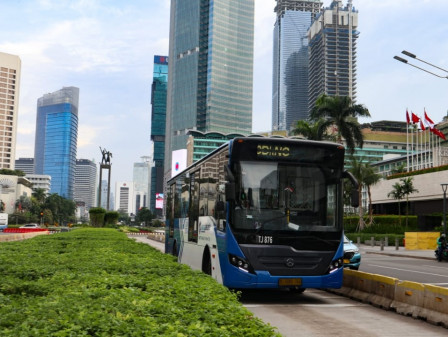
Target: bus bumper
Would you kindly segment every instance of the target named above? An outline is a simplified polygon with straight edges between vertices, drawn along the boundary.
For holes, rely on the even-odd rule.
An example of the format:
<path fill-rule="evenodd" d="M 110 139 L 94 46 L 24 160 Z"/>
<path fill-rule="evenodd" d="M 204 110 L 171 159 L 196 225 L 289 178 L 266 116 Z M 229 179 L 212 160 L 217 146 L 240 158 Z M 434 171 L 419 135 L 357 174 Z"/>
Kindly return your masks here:
<path fill-rule="evenodd" d="M 343 269 L 342 267 L 330 274 L 315 276 L 272 276 L 269 272 L 263 271 L 256 271 L 256 275 L 237 270 L 236 270 L 224 280 L 224 285 L 230 288 L 244 289 L 253 288 L 290 288 L 294 287 L 305 288 L 314 288 L 318 289 L 329 288 L 341 288 L 343 277 Z M 299 280 L 300 286 L 290 285 L 281 286 L 280 283 L 291 284 L 296 284 L 297 282 L 289 282 L 284 280 Z"/>

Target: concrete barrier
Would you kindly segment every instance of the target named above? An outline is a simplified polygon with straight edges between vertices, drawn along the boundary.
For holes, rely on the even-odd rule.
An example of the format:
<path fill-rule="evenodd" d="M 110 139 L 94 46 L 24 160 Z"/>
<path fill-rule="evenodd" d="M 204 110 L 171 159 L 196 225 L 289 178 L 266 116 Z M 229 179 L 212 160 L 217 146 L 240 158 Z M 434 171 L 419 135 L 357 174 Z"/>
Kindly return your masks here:
<path fill-rule="evenodd" d="M 147 238 L 150 239 L 161 242 L 165 242 L 165 234 L 159 233 L 152 233 L 148 234 Z"/>
<path fill-rule="evenodd" d="M 398 313 L 416 318 L 422 317 L 421 313 L 424 299 L 425 287 L 424 285 L 419 283 L 407 281 L 401 281 L 396 284 L 394 299 L 390 307 Z"/>
<path fill-rule="evenodd" d="M 436 325 L 441 325 L 448 328 L 448 288 L 446 288 L 407 281 L 400 281 L 394 278 L 352 270 L 344 269 L 343 284 L 342 289 L 333 289 L 329 291 L 345 296 L 389 310 L 393 310 L 400 314 L 425 320 Z"/>
<path fill-rule="evenodd" d="M 38 232 L 22 233 L 8 234 L 0 235 L 0 242 L 17 241 L 23 240 L 35 237 L 35 236 L 44 235 L 50 235 L 49 231 L 42 231 Z"/>
<path fill-rule="evenodd" d="M 444 288 L 436 286 L 430 285 L 424 285 L 424 297 L 423 308 L 421 312 L 421 316 L 431 323 L 438 325 L 442 325 L 448 328 L 448 288 Z"/>

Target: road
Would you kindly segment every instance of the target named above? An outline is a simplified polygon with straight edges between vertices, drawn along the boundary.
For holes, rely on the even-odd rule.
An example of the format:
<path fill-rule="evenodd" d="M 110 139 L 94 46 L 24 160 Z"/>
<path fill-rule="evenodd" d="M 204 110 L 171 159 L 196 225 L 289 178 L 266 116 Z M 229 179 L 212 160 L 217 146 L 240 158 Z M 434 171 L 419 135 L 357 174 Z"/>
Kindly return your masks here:
<path fill-rule="evenodd" d="M 423 321 L 404 316 L 324 291 L 308 289 L 302 295 L 292 294 L 288 291 L 251 290 L 242 292 L 240 300 L 244 306 L 259 318 L 277 328 L 284 337 L 315 337 L 344 336 L 353 337 L 357 336 L 370 337 L 419 337 L 423 336 L 440 337 L 446 337 L 448 333 L 446 328 L 432 325 Z M 371 254 L 364 254 L 361 269 L 366 265 L 382 263 L 389 264 L 387 256 L 366 256 Z M 135 241 L 147 243 L 164 252 L 164 247 L 162 243 L 146 239 L 145 237 L 134 237 Z M 431 264 L 432 261 L 421 260 L 422 264 Z M 384 262 L 379 262 L 382 258 Z M 413 262 L 409 262 L 410 267 Z"/>
<path fill-rule="evenodd" d="M 277 327 L 279 332 L 285 337 L 320 337 L 337 336 L 389 337 L 401 336 L 414 337 L 428 336 L 435 337 L 448 335 L 448 330 L 442 327 L 432 325 L 423 321 L 404 316 L 366 304 L 323 291 L 307 289 L 302 295 L 293 295 L 286 291 L 247 291 L 243 292 L 241 299 L 244 306 L 265 322 Z"/>
<path fill-rule="evenodd" d="M 361 250 L 362 259 L 361 262 L 360 271 L 397 278 L 403 280 L 435 285 L 443 287 L 448 287 L 448 265 L 447 261 L 437 262 L 434 257 L 434 260 L 400 257 L 366 253 Z"/>

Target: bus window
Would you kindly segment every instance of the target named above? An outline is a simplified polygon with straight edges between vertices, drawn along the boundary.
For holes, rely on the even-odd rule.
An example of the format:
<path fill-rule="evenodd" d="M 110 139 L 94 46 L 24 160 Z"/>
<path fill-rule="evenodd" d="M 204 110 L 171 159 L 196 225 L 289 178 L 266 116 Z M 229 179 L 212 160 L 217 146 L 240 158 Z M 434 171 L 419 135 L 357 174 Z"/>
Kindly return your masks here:
<path fill-rule="evenodd" d="M 199 205 L 200 190 L 199 181 L 199 171 L 190 175 L 190 199 L 189 210 L 188 237 L 188 241 L 193 242 L 197 242 L 198 238 L 198 227 Z"/>

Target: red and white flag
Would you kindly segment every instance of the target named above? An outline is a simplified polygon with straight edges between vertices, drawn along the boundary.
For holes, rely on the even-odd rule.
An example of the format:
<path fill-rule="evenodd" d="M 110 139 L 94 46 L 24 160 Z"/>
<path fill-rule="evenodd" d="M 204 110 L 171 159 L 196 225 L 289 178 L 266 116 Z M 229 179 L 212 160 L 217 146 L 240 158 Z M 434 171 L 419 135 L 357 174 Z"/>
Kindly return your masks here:
<path fill-rule="evenodd" d="M 422 119 L 420 119 L 420 126 L 421 130 L 425 131 L 425 126 Z"/>
<path fill-rule="evenodd" d="M 412 122 L 413 124 L 417 124 L 420 120 L 420 118 L 412 112 L 411 111 Z"/>
<path fill-rule="evenodd" d="M 407 108 L 406 111 L 406 120 L 407 124 L 410 124 L 410 119 L 409 114 Z"/>
<path fill-rule="evenodd" d="M 434 128 L 435 123 L 430 119 L 426 112 L 426 110 L 424 110 L 424 119 L 425 125 L 431 129 Z"/>

